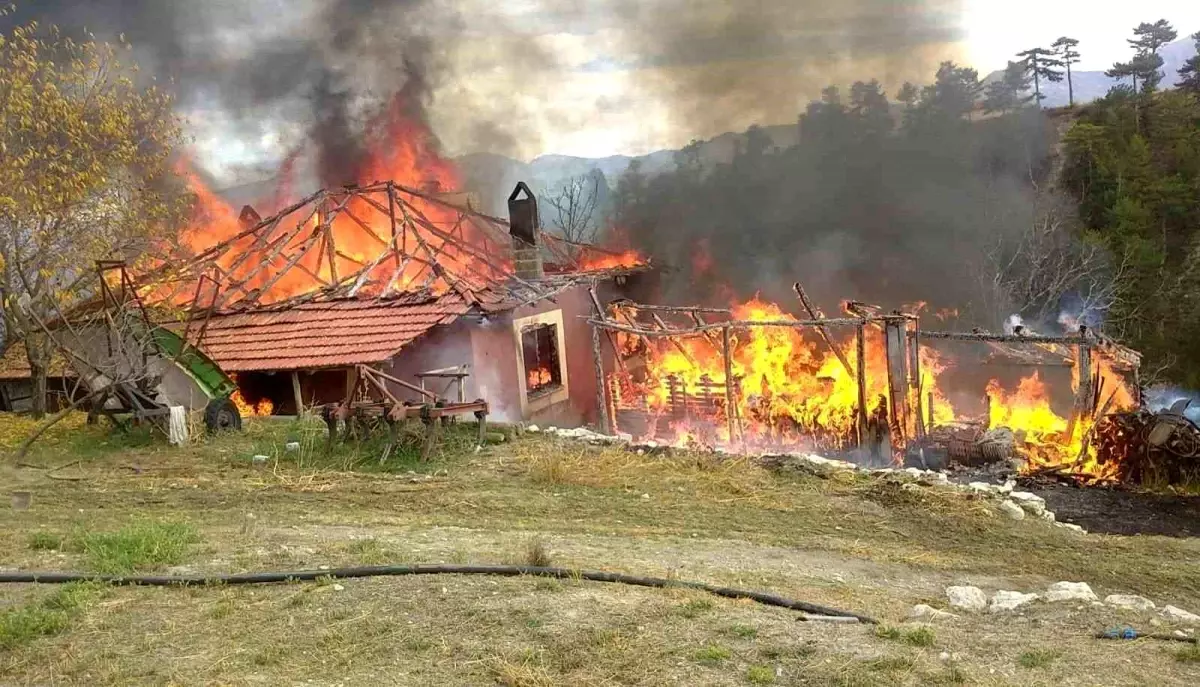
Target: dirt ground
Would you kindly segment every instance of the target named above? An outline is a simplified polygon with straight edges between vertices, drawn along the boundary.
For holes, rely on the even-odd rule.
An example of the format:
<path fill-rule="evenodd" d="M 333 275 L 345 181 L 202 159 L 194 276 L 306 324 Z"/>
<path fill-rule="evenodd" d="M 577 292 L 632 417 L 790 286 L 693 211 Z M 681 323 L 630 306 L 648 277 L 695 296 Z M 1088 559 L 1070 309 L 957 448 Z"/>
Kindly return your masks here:
<path fill-rule="evenodd" d="M 12 457 L 0 458 L 0 485 L 32 493 L 31 509 L 0 509 L 0 570 L 90 570 L 99 564 L 92 537 L 148 523 L 175 523 L 190 533 L 188 540 L 155 542 L 181 552 L 169 563 L 138 565 L 136 571 L 207 573 L 305 569 L 383 563 L 524 563 L 536 554 L 559 566 L 675 578 L 762 590 L 877 617 L 883 627 L 798 622 L 795 612 L 674 589 L 654 590 L 572 580 L 446 576 L 361 579 L 248 587 L 104 588 L 69 613 L 62 625 L 4 646 L 0 621 L 0 684 L 175 685 L 332 684 L 348 685 L 894 685 L 1127 685 L 1200 683 L 1200 659 L 1175 642 L 1095 640 L 1092 633 L 1124 625 L 1161 632 L 1186 629 L 1149 612 L 1124 611 L 1086 602 L 1036 602 L 1016 613 L 966 613 L 928 626 L 904 620 L 914 603 L 946 608 L 944 587 L 959 584 L 1031 593 L 1060 580 L 1088 582 L 1099 596 L 1129 592 L 1200 613 L 1200 542 L 1188 537 L 1081 535 L 1038 521 L 1013 522 L 999 515 L 993 503 L 952 490 L 845 474 L 832 479 L 772 473 L 745 462 L 686 455 L 653 457 L 536 436 L 473 452 L 451 441 L 430 464 L 415 463 L 407 453 L 381 468 L 370 446 L 342 448 L 329 458 L 319 454 L 319 429 L 260 421 L 243 433 L 172 450 L 152 439 L 115 437 L 75 422 L 55 433 L 20 467 Z M 0 584 L 0 615 L 48 607 L 54 587 Z M 20 427 L 0 430 L 0 442 L 15 443 Z M 248 459 L 259 452 L 271 458 L 258 470 Z M 283 450 L 289 439 L 303 443 L 298 453 Z"/>

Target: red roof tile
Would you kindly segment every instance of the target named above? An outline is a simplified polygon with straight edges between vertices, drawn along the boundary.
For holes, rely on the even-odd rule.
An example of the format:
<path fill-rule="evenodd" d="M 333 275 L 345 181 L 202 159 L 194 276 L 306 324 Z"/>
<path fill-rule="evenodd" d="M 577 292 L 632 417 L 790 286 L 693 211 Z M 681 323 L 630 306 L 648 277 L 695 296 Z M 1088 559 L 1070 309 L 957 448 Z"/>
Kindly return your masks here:
<path fill-rule="evenodd" d="M 409 295 L 393 300 L 349 300 L 300 304 L 283 310 L 214 315 L 207 327 L 201 348 L 227 372 L 308 369 L 383 362 L 434 327 L 452 323 L 470 310 L 470 305 L 457 293 L 449 292 L 440 296 Z"/>

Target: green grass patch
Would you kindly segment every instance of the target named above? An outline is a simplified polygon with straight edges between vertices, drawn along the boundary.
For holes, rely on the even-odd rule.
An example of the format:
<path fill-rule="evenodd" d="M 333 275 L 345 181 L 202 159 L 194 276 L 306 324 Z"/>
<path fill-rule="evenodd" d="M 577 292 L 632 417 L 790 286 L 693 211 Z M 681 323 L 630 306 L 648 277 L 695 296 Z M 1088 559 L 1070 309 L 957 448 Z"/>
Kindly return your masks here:
<path fill-rule="evenodd" d="M 746 625 L 736 624 L 726 629 L 727 634 L 744 639 L 753 639 L 757 637 L 759 631 L 755 627 Z"/>
<path fill-rule="evenodd" d="M 1035 649 L 1024 652 L 1020 654 L 1017 660 L 1018 665 L 1025 668 L 1030 669 L 1040 668 L 1048 666 L 1061 657 L 1063 651 L 1047 649 Z"/>
<path fill-rule="evenodd" d="M 770 666 L 758 665 L 748 667 L 746 678 L 748 683 L 756 685 L 762 685 L 773 684 L 776 679 L 776 671 Z"/>
<path fill-rule="evenodd" d="M 32 550 L 57 550 L 63 548 L 63 541 L 60 536 L 52 533 L 39 531 L 31 534 L 28 539 L 28 547 Z"/>
<path fill-rule="evenodd" d="M 140 570 L 181 563 L 189 553 L 191 545 L 199 541 L 199 535 L 194 527 L 185 523 L 144 521 L 130 524 L 114 532 L 82 532 L 76 535 L 71 548 L 84 554 L 88 564 L 95 571 L 108 574 L 128 574 Z"/>
<path fill-rule="evenodd" d="M 867 665 L 869 670 L 877 672 L 906 672 L 912 670 L 915 664 L 915 660 L 913 657 L 904 655 L 892 655 L 883 657 L 869 661 Z"/>
<path fill-rule="evenodd" d="M 934 645 L 936 638 L 934 629 L 923 626 L 909 629 L 889 626 L 879 626 L 874 630 L 877 637 L 891 641 L 897 641 L 911 646 L 927 648 Z"/>
<path fill-rule="evenodd" d="M 68 627 L 72 618 L 104 593 L 105 587 L 94 583 L 69 583 L 59 588 L 49 596 L 40 601 L 0 613 L 0 649 L 11 649 L 28 643 L 40 637 L 58 634 Z"/>
<path fill-rule="evenodd" d="M 1177 662 L 1184 663 L 1200 663 L 1200 645 L 1192 643 L 1183 648 L 1175 650 L 1173 656 Z"/>
<path fill-rule="evenodd" d="M 902 638 L 903 634 L 900 628 L 889 626 L 881 625 L 876 627 L 874 633 L 876 637 L 889 640 L 898 641 Z"/>
<path fill-rule="evenodd" d="M 717 665 L 731 658 L 733 654 L 729 649 L 719 645 L 709 645 L 696 651 L 693 656 L 696 661 L 702 664 L 709 665 Z"/>
<path fill-rule="evenodd" d="M 425 427 L 419 420 L 402 423 L 397 427 L 395 444 L 389 452 L 387 447 L 391 440 L 387 424 L 381 420 L 370 420 L 361 425 L 356 420 L 348 436 L 344 426 L 339 429 L 337 439 L 329 446 L 327 425 L 319 418 L 311 416 L 289 422 L 268 421 L 248 426 L 246 431 L 252 442 L 251 455 L 267 455 L 272 461 L 301 470 L 328 470 L 373 473 L 433 472 L 444 467 L 446 462 L 472 455 L 476 443 L 478 430 L 473 418 L 437 427 L 438 437 L 429 461 L 421 461 L 421 455 L 425 439 Z M 299 450 L 287 451 L 285 445 L 290 442 L 299 443 Z"/>
<path fill-rule="evenodd" d="M 679 614 L 688 619 L 694 619 L 705 613 L 712 610 L 715 606 L 714 601 L 704 598 L 692 600 L 678 607 Z"/>

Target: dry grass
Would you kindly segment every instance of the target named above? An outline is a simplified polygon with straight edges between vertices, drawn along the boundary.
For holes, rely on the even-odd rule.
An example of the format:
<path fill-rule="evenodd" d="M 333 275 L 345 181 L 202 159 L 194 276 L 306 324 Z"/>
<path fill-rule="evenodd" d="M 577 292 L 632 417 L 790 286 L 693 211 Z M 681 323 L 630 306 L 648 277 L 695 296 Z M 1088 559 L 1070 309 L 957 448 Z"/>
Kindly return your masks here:
<path fill-rule="evenodd" d="M 1037 523 L 1007 522 L 981 501 L 933 489 L 907 491 L 877 480 L 776 475 L 744 461 L 701 456 L 650 457 L 532 436 L 475 453 L 448 450 L 420 470 L 442 475 L 428 480 L 364 465 L 369 474 L 345 471 L 360 459 L 283 456 L 282 445 L 296 430 L 287 424 L 251 423 L 247 434 L 206 440 L 178 450 L 120 439 L 98 447 L 104 433 L 80 426 L 83 439 L 58 434 L 34 460 L 52 466 L 82 454 L 81 481 L 59 482 L 0 461 L 0 482 L 20 484 L 36 496 L 29 512 L 0 511 L 0 566 L 28 569 L 90 568 L 98 562 L 71 545 L 79 532 L 116 534 L 139 523 L 187 522 L 198 538 L 177 556 L 116 556 L 135 570 L 181 562 L 202 571 L 292 569 L 360 563 L 553 561 L 559 566 L 614 570 L 753 588 L 875 615 L 898 628 L 877 638 L 871 628 L 796 622 L 791 612 L 674 589 L 648 590 L 567 580 L 469 577 L 387 578 L 249 588 L 113 589 L 61 616 L 29 617 L 11 625 L 23 639 L 0 652 L 0 683 L 101 685 L 295 683 L 437 685 L 650 685 L 841 684 L 845 685 L 1028 684 L 1032 675 L 1046 684 L 1192 684 L 1200 682 L 1200 664 L 1143 641 L 1097 645 L 1091 632 L 1126 620 L 1115 611 L 1038 603 L 1020 617 L 966 616 L 935 630 L 898 624 L 912 603 L 937 602 L 948 583 L 1033 591 L 1059 579 L 1085 579 L 1100 593 L 1136 593 L 1194 610 L 1200 607 L 1200 544 L 1154 537 L 1081 537 Z M 0 612 L 43 608 L 49 589 L 0 586 Z M 1031 670 L 1023 666 L 1028 647 L 1052 647 L 1062 655 Z M 247 456 L 267 451 L 278 459 L 271 470 L 253 470 Z M 116 551 L 158 550 L 123 544 Z"/>

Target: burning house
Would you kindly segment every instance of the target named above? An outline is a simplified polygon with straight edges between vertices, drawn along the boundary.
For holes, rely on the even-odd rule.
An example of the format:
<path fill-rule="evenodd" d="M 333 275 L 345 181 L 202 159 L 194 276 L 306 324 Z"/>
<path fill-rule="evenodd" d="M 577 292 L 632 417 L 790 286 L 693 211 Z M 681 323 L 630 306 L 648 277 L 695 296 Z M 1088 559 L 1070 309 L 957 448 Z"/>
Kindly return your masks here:
<path fill-rule="evenodd" d="M 591 246 L 571 245 L 541 230 L 536 199 L 524 183 L 515 188 L 509 203 L 511 222 L 478 213 L 441 194 L 387 182 L 320 191 L 263 219 L 249 205 L 236 215 L 216 197 L 201 195 L 201 221 L 183 239 L 198 242 L 189 260 L 160 262 L 120 271 L 143 308 L 176 335 L 185 350 L 192 346 L 237 382 L 231 401 L 242 415 L 293 415 L 316 406 L 363 404 L 385 397 L 398 406 L 454 405 L 453 411 L 486 410 L 489 419 L 503 421 L 535 420 L 568 426 L 596 421 L 592 336 L 586 321 L 601 293 L 606 297 L 647 268 L 630 257 L 612 254 Z M 172 403 L 194 410 L 205 408 L 211 396 L 187 383 L 188 375 L 169 372 Z"/>
<path fill-rule="evenodd" d="M 321 191 L 264 219 L 246 206 L 233 223 L 211 199 L 205 236 L 221 233 L 229 237 L 199 252 L 191 263 L 164 267 L 139 277 L 151 301 L 192 303 L 184 328 L 202 351 L 238 381 L 235 401 L 243 414 L 294 414 L 305 408 L 346 401 L 364 374 L 379 376 L 398 399 L 487 400 L 491 418 L 503 421 L 536 420 L 568 425 L 595 420 L 595 379 L 591 372 L 593 348 L 586 318 L 594 309 L 592 293 L 610 291 L 646 268 L 634 261 L 588 246 L 571 246 L 541 230 L 536 200 L 529 188 L 521 183 L 509 198 L 510 222 L 453 203 L 440 193 L 388 183 Z"/>

